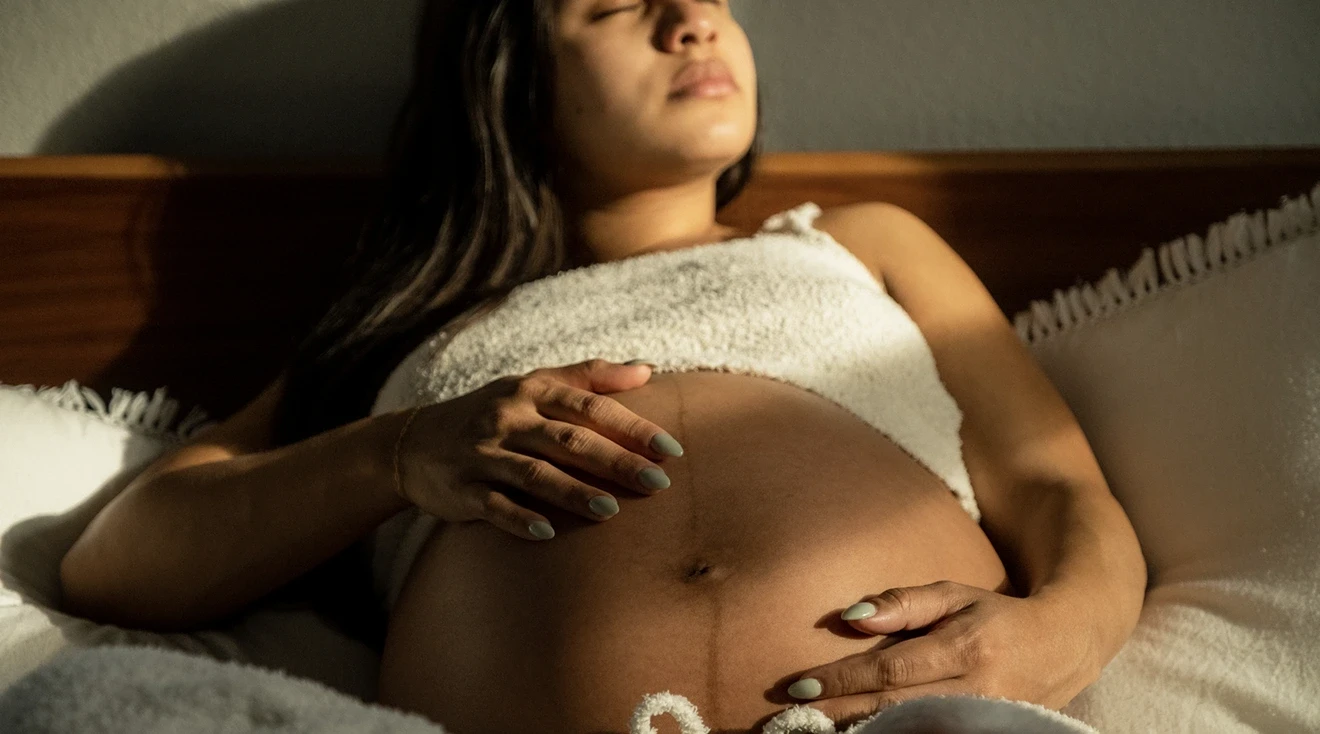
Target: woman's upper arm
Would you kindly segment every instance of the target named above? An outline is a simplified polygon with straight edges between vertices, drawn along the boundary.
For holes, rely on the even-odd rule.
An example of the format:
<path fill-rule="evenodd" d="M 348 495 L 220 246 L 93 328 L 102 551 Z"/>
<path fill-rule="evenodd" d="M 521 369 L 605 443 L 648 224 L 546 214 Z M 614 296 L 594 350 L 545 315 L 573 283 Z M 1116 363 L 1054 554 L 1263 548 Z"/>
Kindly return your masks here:
<path fill-rule="evenodd" d="M 266 388 L 244 407 L 226 419 L 201 431 L 185 442 L 156 458 L 139 476 L 143 481 L 149 475 L 156 475 L 211 462 L 227 460 L 241 455 L 260 452 L 274 448 L 274 427 L 276 411 L 283 395 L 287 374 L 287 370 L 274 379 Z"/>

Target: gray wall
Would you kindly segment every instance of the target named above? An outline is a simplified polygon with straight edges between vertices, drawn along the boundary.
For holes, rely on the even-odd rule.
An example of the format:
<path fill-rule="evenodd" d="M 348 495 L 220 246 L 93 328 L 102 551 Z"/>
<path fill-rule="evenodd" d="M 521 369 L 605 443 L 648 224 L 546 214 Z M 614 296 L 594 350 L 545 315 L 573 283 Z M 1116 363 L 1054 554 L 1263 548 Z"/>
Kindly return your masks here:
<path fill-rule="evenodd" d="M 1320 145 L 1320 0 L 732 0 L 752 42 L 763 87 L 767 150 L 878 150 L 1093 149 Z M 406 87 L 416 0 L 0 0 L 0 155 L 136 152 L 247 157 L 381 155 L 392 114 Z"/>

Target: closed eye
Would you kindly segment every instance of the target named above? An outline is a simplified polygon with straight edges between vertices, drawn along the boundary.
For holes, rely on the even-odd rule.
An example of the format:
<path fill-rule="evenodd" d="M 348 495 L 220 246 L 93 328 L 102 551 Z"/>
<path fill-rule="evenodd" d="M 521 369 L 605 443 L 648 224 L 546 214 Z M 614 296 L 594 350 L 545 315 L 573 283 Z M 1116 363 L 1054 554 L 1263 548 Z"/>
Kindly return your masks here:
<path fill-rule="evenodd" d="M 632 5 L 619 8 L 601 13 L 593 17 L 593 20 L 597 20 L 617 14 L 634 10 L 645 7 L 645 2 L 639 2 Z M 705 0 L 717 6 L 723 4 L 725 0 Z"/>
<path fill-rule="evenodd" d="M 640 2 L 632 5 L 598 14 L 592 18 L 593 20 L 597 20 L 617 14 L 633 10 L 644 7 L 645 3 Z"/>

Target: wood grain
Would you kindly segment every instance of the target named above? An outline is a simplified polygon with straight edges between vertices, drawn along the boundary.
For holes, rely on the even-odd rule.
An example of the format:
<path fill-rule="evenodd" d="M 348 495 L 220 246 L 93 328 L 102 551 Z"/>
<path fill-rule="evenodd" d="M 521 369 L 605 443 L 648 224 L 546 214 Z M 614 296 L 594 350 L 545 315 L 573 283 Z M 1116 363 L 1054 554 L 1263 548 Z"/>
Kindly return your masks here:
<path fill-rule="evenodd" d="M 333 264 L 354 242 L 381 178 L 376 165 L 364 160 L 176 160 L 137 155 L 0 158 L 0 383 L 57 385 L 74 378 L 108 396 L 110 386 L 145 391 L 164 385 L 185 407 L 200 403 L 215 419 L 230 415 L 268 382 L 298 335 L 323 308 Z M 1056 289 L 1099 278 L 1108 267 L 1127 268 L 1144 249 L 1205 228 L 1237 211 L 1269 208 L 1320 183 L 1320 148 L 1259 150 L 1067 151 L 904 154 L 876 152 L 778 153 L 764 156 L 747 190 L 719 216 L 725 224 L 754 228 L 772 214 L 811 200 L 825 208 L 866 200 L 894 202 L 921 216 L 957 250 L 989 288 L 1007 317 Z"/>

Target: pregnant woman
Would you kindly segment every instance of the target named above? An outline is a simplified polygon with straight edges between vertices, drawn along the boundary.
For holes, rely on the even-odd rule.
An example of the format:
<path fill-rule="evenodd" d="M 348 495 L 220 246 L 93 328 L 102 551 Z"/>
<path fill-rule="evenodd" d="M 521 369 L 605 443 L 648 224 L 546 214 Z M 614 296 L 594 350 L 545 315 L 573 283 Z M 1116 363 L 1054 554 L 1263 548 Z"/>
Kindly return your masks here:
<path fill-rule="evenodd" d="M 1146 572 L 1133 529 L 1107 487 L 1078 424 L 969 267 L 918 218 L 892 204 L 864 203 L 824 210 L 807 201 L 745 232 L 714 219 L 750 180 L 759 146 L 760 102 L 751 46 L 725 0 L 487 0 L 425 4 L 413 86 L 394 128 L 387 188 L 349 263 L 335 304 L 297 347 L 278 379 L 239 413 L 148 467 L 88 528 L 61 565 L 67 606 L 90 617 L 162 630 L 207 626 L 354 552 L 371 561 L 374 595 L 334 578 L 345 607 L 354 593 L 381 613 L 378 703 L 424 714 L 456 734 L 624 732 L 647 693 L 684 697 L 716 732 L 755 732 L 785 709 L 805 704 L 846 725 L 898 701 L 944 693 L 1000 696 L 1059 709 L 1095 679 L 1137 624 Z M 677 733 L 677 722 L 661 715 L 656 730 Z"/>

